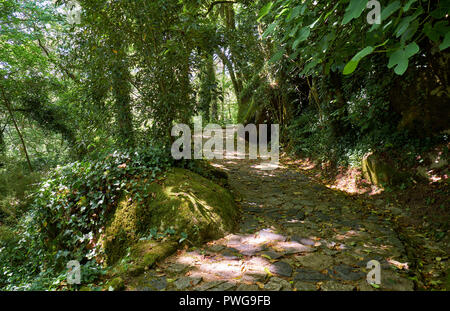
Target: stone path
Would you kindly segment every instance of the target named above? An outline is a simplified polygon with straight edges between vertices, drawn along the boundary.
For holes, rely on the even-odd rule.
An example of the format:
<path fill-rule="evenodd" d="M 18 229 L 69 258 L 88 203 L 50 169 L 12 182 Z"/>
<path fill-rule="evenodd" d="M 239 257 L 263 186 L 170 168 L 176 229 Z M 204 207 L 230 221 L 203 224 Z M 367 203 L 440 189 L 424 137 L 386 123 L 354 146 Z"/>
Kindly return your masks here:
<path fill-rule="evenodd" d="M 213 241 L 199 248 L 180 251 L 144 274 L 137 290 L 207 290 L 226 291 L 230 290 L 247 291 L 261 290 L 278 291 L 296 291 L 413 290 L 415 285 L 408 277 L 407 260 L 405 248 L 388 222 L 374 216 L 364 216 L 360 211 L 365 206 L 359 206 L 348 197 L 311 181 L 303 174 L 291 168 L 281 167 L 273 171 L 264 171 L 260 169 L 261 160 L 231 160 L 214 161 L 216 165 L 229 173 L 229 181 L 242 209 L 242 215 L 239 227 L 235 232 L 219 240 Z M 374 259 L 381 263 L 381 286 L 377 289 L 366 283 L 367 262 Z"/>

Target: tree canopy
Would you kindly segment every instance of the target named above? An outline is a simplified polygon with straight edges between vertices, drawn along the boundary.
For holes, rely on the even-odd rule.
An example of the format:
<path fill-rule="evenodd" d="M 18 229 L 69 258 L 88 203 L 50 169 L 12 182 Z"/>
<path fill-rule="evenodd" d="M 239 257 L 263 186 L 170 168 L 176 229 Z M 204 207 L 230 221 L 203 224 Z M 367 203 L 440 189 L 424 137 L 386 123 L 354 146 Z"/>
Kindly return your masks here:
<path fill-rule="evenodd" d="M 200 1 L 196 0 L 35 0 L 0 0 L 0 184 L 0 208 L 3 197 L 19 196 L 25 207 L 14 209 L 19 215 L 29 215 L 25 220 L 10 224 L 24 235 L 14 256 L 0 257 L 0 288 L 50 288 L 53 279 L 60 277 L 63 262 L 73 253 L 93 267 L 99 267 L 89 246 L 98 230 L 104 226 L 113 203 L 124 193 L 138 193 L 135 186 L 142 178 L 152 182 L 158 174 L 175 165 L 192 168 L 193 164 L 174 162 L 166 152 L 174 139 L 170 132 L 176 123 L 191 124 L 200 116 L 208 123 L 227 124 L 280 124 L 282 151 L 335 166 L 361 167 L 369 153 L 392 159 L 400 172 L 411 172 L 424 161 L 422 154 L 439 147 L 448 155 L 449 105 L 449 49 L 450 45 L 449 0 L 273 0 Z M 19 268 L 13 257 L 25 253 L 38 258 Z M 416 180 L 409 175 L 399 183 L 405 187 Z M 0 229 L 5 221 L 7 213 L 0 209 Z M 29 272 L 10 274 L 20 268 Z M 29 198 L 24 189 L 35 194 Z M 100 272 L 92 268 L 96 278 Z"/>

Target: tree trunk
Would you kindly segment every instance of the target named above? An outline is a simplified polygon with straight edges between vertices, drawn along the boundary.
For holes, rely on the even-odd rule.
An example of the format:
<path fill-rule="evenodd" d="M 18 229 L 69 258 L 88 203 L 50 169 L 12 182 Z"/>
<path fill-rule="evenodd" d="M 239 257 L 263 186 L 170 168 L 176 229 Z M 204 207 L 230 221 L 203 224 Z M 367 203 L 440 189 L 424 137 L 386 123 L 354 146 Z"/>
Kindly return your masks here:
<path fill-rule="evenodd" d="M 0 155 L 4 155 L 6 150 L 6 146 L 4 138 L 4 132 L 5 128 L 0 127 Z"/>
<path fill-rule="evenodd" d="M 118 131 L 118 137 L 120 141 L 120 145 L 127 147 L 135 146 L 131 107 L 131 95 L 130 74 L 129 69 L 126 63 L 126 56 L 122 45 L 117 43 L 113 45 L 115 49 L 114 50 L 115 56 L 113 60 L 112 77 L 113 94 L 115 102 L 115 112 Z"/>
<path fill-rule="evenodd" d="M 26 146 L 24 139 L 21 132 L 15 119 L 11 108 L 10 103 L 3 88 L 1 88 L 2 96 L 6 107 L 16 130 L 21 141 L 24 152 L 30 171 L 34 171 L 33 170 L 31 163 Z"/>

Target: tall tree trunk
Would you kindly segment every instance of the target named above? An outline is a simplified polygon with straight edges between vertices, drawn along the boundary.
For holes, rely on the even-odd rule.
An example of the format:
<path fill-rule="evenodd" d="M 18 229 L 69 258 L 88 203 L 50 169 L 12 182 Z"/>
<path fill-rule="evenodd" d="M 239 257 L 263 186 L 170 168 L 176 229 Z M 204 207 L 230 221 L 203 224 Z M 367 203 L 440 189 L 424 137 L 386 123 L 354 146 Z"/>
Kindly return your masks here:
<path fill-rule="evenodd" d="M 217 91 L 217 85 L 215 69 L 214 62 L 214 55 L 212 55 L 208 58 L 207 65 L 207 70 L 208 78 L 210 85 L 210 89 L 211 111 L 211 118 L 214 122 L 218 120 L 218 112 Z"/>
<path fill-rule="evenodd" d="M 240 84 L 237 79 L 233 66 L 231 62 L 225 54 L 225 53 L 218 49 L 217 54 L 222 61 L 223 65 L 227 67 L 233 86 L 234 91 L 237 98 L 239 100 L 241 92 Z"/>
<path fill-rule="evenodd" d="M 6 126 L 4 127 L 0 126 L 0 155 L 4 155 L 6 150 L 6 144 L 4 138 L 4 133 Z"/>
<path fill-rule="evenodd" d="M 12 111 L 10 103 L 3 88 L 1 86 L 1 91 L 4 102 L 12 121 L 20 139 L 24 152 L 30 171 L 34 171 L 33 170 L 31 163 L 26 146 L 24 139 L 17 123 L 14 117 L 13 111 Z"/>
<path fill-rule="evenodd" d="M 200 105 L 203 115 L 205 122 L 213 121 L 217 121 L 218 117 L 217 87 L 217 83 L 214 62 L 214 55 L 208 55 L 205 61 L 202 72 L 201 78 L 200 101 Z"/>
<path fill-rule="evenodd" d="M 112 73 L 112 83 L 115 106 L 115 113 L 118 133 L 118 137 L 120 141 L 120 145 L 127 147 L 131 147 L 135 145 L 133 126 L 133 120 L 131 108 L 131 87 L 130 80 L 131 78 L 128 66 L 126 60 L 126 54 L 124 51 L 124 47 L 119 43 L 114 43 L 114 54 Z"/>

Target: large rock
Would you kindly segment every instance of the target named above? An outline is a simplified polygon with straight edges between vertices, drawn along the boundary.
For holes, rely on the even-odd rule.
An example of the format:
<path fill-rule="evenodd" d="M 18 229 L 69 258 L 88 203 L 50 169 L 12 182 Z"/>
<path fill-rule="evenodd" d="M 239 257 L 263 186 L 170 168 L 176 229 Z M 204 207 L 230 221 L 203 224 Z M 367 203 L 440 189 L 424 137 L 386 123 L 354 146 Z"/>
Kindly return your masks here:
<path fill-rule="evenodd" d="M 136 188 L 146 190 L 139 193 L 140 198 L 146 198 L 136 202 L 136 194 L 124 196 L 118 203 L 116 210 L 108 222 L 102 242 L 107 258 L 107 264 L 113 264 L 126 254 L 127 249 L 140 249 L 134 252 L 138 257 L 148 253 L 145 249 L 148 245 L 149 249 L 156 248 L 158 243 L 152 240 L 148 241 L 139 241 L 141 237 L 148 235 L 150 228 L 157 228 L 160 233 L 169 228 L 174 228 L 174 240 L 178 240 L 181 233 L 186 233 L 190 242 L 195 243 L 201 243 L 224 236 L 226 232 L 234 228 L 238 211 L 230 192 L 206 178 L 187 170 L 175 168 L 168 172 L 166 176 L 150 184 Z M 146 255 L 151 257 L 145 264 L 153 262 L 152 258 L 160 259 L 160 255 Z M 166 254 L 168 249 L 173 250 L 172 246 L 161 251 Z M 140 257 L 137 261 L 143 261 Z"/>
<path fill-rule="evenodd" d="M 399 172 L 393 165 L 384 160 L 378 155 L 372 153 L 368 153 L 363 157 L 362 164 L 362 170 L 364 178 L 374 185 L 378 186 L 399 184 L 403 180 L 407 178 L 403 173 Z"/>

